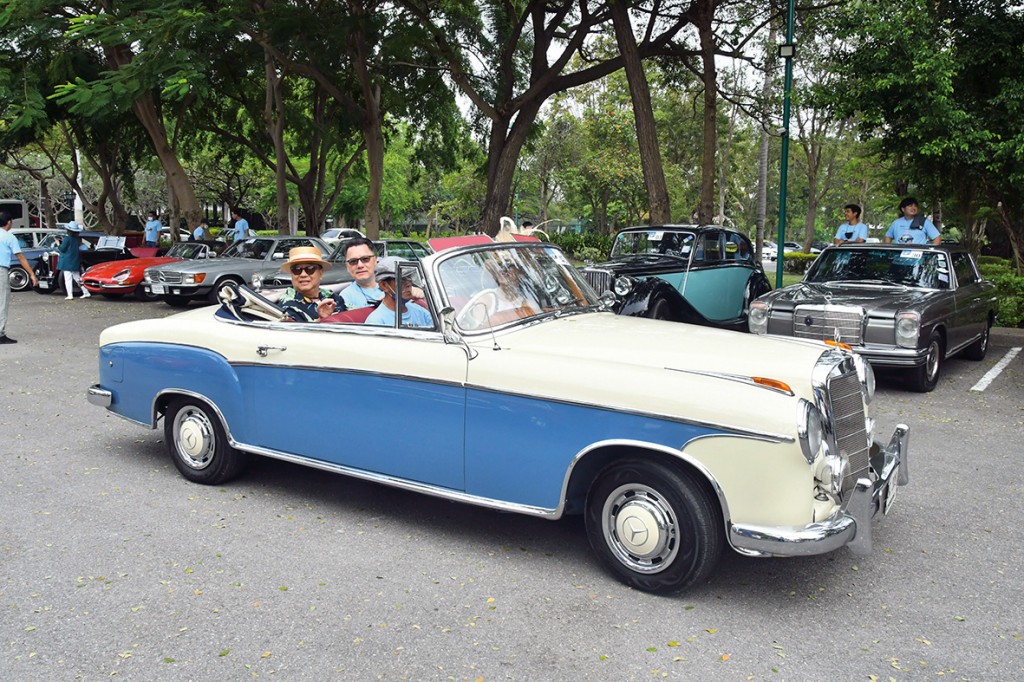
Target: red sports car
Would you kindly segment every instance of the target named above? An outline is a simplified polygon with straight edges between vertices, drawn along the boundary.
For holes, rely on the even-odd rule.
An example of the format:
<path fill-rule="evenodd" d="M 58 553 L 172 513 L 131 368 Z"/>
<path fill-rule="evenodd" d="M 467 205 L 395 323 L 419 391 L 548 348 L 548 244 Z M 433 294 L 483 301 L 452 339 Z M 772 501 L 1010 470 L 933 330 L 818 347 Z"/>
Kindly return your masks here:
<path fill-rule="evenodd" d="M 224 244 L 210 242 L 181 242 L 172 245 L 163 256 L 150 257 L 104 262 L 89 268 L 83 275 L 83 285 L 91 293 L 110 298 L 133 294 L 140 300 L 154 300 L 158 297 L 147 293 L 143 288 L 138 286 L 143 280 L 145 269 L 170 262 L 192 259 L 203 259 L 216 257 Z"/>

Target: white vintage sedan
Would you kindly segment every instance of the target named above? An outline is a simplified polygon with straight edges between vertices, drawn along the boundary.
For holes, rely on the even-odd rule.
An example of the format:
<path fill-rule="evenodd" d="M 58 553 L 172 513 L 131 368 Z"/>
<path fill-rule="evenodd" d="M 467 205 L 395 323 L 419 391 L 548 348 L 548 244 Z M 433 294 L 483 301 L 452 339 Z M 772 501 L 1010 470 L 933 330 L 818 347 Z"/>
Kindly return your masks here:
<path fill-rule="evenodd" d="M 155 429 L 162 418 L 170 457 L 187 480 L 218 485 L 239 474 L 251 455 L 271 457 L 470 504 L 553 519 L 583 513 L 590 544 L 607 569 L 629 585 L 652 592 L 676 592 L 708 578 L 726 546 L 748 556 L 811 555 L 848 547 L 859 554 L 872 551 L 872 520 L 889 512 L 897 486 L 907 483 L 908 428 L 900 424 L 887 443 L 875 442 L 869 409 L 875 385 L 870 367 L 854 354 L 819 341 L 771 338 L 612 314 L 555 246 L 537 243 L 504 243 L 453 248 L 400 267 L 425 290 L 425 305 L 433 321 L 430 327 L 373 326 L 359 322 L 367 310 L 341 313 L 318 323 L 282 322 L 277 307 L 240 285 L 222 290 L 223 304 L 160 319 L 122 324 L 103 331 L 100 341 L 100 382 L 89 389 L 90 400 L 127 419 Z M 346 438 L 325 438 L 320 429 L 282 428 L 281 424 L 303 424 L 326 403 L 345 406 Z M 263 405 L 275 404 L 275 419 L 268 419 Z"/>

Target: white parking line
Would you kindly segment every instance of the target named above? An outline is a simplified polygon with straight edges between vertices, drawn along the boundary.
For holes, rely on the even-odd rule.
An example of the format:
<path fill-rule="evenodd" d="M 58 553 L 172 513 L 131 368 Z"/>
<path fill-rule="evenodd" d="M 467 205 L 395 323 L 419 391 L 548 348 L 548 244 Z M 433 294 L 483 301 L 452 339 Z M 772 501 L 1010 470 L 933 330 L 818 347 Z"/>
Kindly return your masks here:
<path fill-rule="evenodd" d="M 1008 365 L 1022 349 L 1021 347 L 1012 347 L 1002 359 L 979 380 L 970 390 L 981 392 L 985 390 L 992 382 Z"/>

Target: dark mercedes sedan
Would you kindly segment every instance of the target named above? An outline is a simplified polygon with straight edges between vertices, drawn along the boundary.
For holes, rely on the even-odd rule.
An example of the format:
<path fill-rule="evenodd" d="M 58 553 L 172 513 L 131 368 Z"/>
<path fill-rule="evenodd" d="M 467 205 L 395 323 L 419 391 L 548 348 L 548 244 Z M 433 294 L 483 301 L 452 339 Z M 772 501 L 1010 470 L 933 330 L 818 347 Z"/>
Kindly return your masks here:
<path fill-rule="evenodd" d="M 944 359 L 961 352 L 969 359 L 982 360 L 987 352 L 990 330 L 996 315 L 996 297 L 993 283 L 982 278 L 970 253 L 957 245 L 848 244 L 826 248 L 808 270 L 802 282 L 766 294 L 752 303 L 748 322 L 751 332 L 831 341 L 851 347 L 877 367 L 904 368 L 909 388 L 921 392 L 931 391 L 937 385 Z"/>

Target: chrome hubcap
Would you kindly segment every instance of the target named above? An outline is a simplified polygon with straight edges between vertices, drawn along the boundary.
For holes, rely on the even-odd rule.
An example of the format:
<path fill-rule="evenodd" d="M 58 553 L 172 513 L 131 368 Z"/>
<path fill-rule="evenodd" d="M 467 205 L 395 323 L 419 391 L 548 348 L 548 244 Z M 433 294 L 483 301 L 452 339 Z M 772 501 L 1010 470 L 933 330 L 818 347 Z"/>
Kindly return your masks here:
<path fill-rule="evenodd" d="M 651 574 L 659 572 L 667 567 L 678 552 L 678 527 L 674 512 L 671 507 L 655 489 L 636 484 L 619 487 L 608 496 L 603 509 L 603 528 L 606 542 L 617 559 L 633 571 Z"/>
<path fill-rule="evenodd" d="M 199 409 L 191 407 L 180 410 L 175 418 L 174 428 L 175 440 L 175 448 L 180 459 L 190 468 L 200 470 L 208 466 L 212 461 L 215 454 L 215 441 L 213 426 L 205 414 Z"/>
<path fill-rule="evenodd" d="M 938 372 L 940 348 L 938 342 L 934 342 L 930 345 L 927 360 L 927 374 L 929 381 L 934 380 Z"/>

